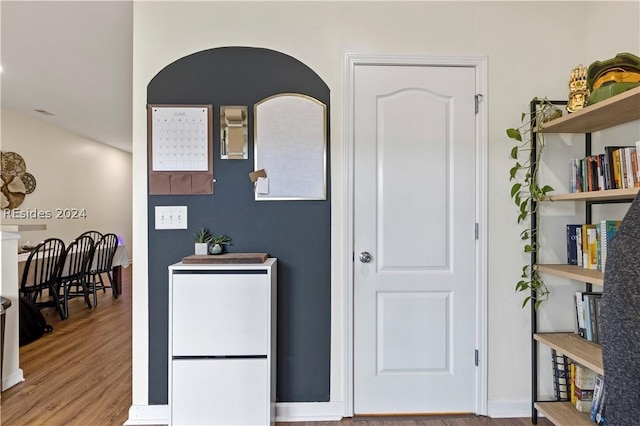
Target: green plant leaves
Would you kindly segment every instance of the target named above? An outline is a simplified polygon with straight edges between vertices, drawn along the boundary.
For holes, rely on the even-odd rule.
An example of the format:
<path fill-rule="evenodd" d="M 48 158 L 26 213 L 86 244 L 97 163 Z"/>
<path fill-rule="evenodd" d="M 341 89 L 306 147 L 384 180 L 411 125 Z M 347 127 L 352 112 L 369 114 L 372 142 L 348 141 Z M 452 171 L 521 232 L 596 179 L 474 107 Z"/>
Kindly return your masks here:
<path fill-rule="evenodd" d="M 511 191 L 511 197 L 513 198 L 515 196 L 522 186 L 522 184 L 521 183 L 517 183 L 513 185 Z"/>
<path fill-rule="evenodd" d="M 525 222 L 538 208 L 538 203 L 549 195 L 554 190 L 550 185 L 538 185 L 538 167 L 545 144 L 544 133 L 541 128 L 544 117 L 553 106 L 547 99 L 534 98 L 532 102 L 537 102 L 535 113 L 521 113 L 521 124 L 520 128 L 509 128 L 505 131 L 509 139 L 521 142 L 521 144 L 512 147 L 509 154 L 511 159 L 516 162 L 509 170 L 509 181 L 515 181 L 510 190 L 510 195 L 518 208 L 516 219 L 518 224 Z M 522 305 L 523 308 L 529 303 L 533 303 L 536 310 L 542 302 L 548 299 L 549 291 L 538 273 L 537 264 L 525 264 L 522 269 L 522 274 L 515 287 L 517 292 L 528 291 L 532 293 L 524 298 Z M 523 253 L 532 255 L 538 252 L 541 246 L 533 239 L 540 223 L 531 223 L 530 227 L 520 232 Z M 519 159 L 525 157 L 529 159 L 521 165 Z M 538 215 L 535 220 L 540 220 Z"/>
<path fill-rule="evenodd" d="M 508 137 L 515 140 L 522 141 L 522 137 L 520 131 L 517 129 L 513 128 L 509 128 L 506 132 Z"/>

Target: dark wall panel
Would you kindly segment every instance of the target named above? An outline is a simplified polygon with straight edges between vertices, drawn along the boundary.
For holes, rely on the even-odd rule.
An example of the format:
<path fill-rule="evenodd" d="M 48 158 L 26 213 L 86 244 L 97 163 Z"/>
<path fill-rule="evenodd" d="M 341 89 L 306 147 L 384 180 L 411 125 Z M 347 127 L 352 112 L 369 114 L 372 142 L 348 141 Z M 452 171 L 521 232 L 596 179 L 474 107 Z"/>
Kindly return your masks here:
<path fill-rule="evenodd" d="M 180 59 L 164 68 L 149 84 L 147 90 L 147 104 L 214 104 L 214 173 L 216 181 L 214 195 L 148 196 L 149 242 L 149 404 L 166 404 L 168 399 L 167 375 L 168 369 L 168 266 L 193 253 L 193 235 L 200 227 L 207 227 L 216 234 L 226 234 L 233 237 L 229 252 L 267 252 L 278 259 L 278 307 L 277 400 L 283 402 L 329 401 L 330 373 L 330 283 L 331 276 L 329 151 L 327 145 L 327 201 L 254 201 L 253 185 L 247 176 L 253 169 L 253 107 L 256 102 L 277 93 L 300 93 L 314 97 L 326 105 L 329 118 L 329 89 L 319 76 L 303 63 L 287 55 L 267 49 L 239 47 L 227 47 L 202 51 Z M 220 105 L 247 105 L 249 113 L 249 160 L 221 160 L 219 153 L 219 109 Z M 154 230 L 154 208 L 159 205 L 188 205 L 188 230 Z"/>

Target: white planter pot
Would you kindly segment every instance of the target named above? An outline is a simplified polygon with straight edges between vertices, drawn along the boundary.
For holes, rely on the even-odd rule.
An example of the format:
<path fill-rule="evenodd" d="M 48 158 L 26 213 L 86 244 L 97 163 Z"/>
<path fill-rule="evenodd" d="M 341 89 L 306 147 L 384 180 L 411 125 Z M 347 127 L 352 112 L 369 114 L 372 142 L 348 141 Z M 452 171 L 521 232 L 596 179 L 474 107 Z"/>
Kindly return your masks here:
<path fill-rule="evenodd" d="M 195 243 L 195 254 L 198 255 L 207 255 L 208 253 L 208 243 Z"/>

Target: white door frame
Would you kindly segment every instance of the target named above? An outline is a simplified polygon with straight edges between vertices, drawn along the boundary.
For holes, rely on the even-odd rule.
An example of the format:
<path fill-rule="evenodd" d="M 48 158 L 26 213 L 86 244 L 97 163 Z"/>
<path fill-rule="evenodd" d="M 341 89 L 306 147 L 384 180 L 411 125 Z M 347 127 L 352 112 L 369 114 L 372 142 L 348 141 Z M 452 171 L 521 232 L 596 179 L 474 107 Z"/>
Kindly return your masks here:
<path fill-rule="evenodd" d="M 343 393 L 345 400 L 345 417 L 354 416 L 354 339 L 353 330 L 354 316 L 354 266 L 353 262 L 354 250 L 354 83 L 355 67 L 361 65 L 387 65 L 458 66 L 475 68 L 477 93 L 483 96 L 480 100 L 487 100 L 487 58 L 483 56 L 432 56 L 345 54 L 344 129 L 345 189 L 345 225 L 343 246 L 345 255 L 344 282 L 343 362 L 344 370 Z M 476 310 L 476 346 L 479 356 L 479 361 L 476 373 L 476 414 L 487 415 L 487 231 L 487 199 L 488 135 L 486 103 L 480 102 L 479 110 L 476 116 L 476 160 L 477 164 L 476 189 L 476 221 L 479 227 L 476 264 L 476 289 L 477 293 Z"/>

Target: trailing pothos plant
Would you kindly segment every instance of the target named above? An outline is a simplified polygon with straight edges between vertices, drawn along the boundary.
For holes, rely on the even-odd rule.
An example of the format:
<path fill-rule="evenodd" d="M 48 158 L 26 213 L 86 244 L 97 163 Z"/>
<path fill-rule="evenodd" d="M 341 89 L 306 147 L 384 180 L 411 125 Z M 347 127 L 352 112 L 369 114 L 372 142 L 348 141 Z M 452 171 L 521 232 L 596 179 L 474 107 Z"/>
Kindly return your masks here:
<path fill-rule="evenodd" d="M 532 105 L 536 105 L 535 111 L 528 113 L 522 113 L 520 126 L 516 128 L 509 128 L 506 132 L 508 137 L 516 142 L 510 153 L 511 158 L 515 163 L 510 170 L 510 179 L 513 183 L 510 194 L 518 209 L 517 223 L 527 222 L 527 219 L 536 221 L 520 233 L 520 237 L 523 243 L 523 252 L 536 257 L 540 246 L 537 236 L 537 231 L 539 227 L 539 215 L 535 214 L 538 210 L 540 201 L 546 197 L 553 190 L 552 186 L 539 184 L 538 175 L 541 158 L 545 144 L 545 137 L 542 127 L 543 123 L 559 116 L 563 113 L 546 99 L 533 98 Z M 547 300 L 550 292 L 539 274 L 537 261 L 523 265 L 521 279 L 517 282 L 515 290 L 519 292 L 530 292 L 523 300 L 522 308 L 530 302 L 534 303 L 536 310 L 543 301 Z"/>

